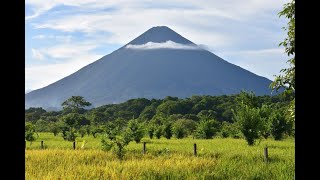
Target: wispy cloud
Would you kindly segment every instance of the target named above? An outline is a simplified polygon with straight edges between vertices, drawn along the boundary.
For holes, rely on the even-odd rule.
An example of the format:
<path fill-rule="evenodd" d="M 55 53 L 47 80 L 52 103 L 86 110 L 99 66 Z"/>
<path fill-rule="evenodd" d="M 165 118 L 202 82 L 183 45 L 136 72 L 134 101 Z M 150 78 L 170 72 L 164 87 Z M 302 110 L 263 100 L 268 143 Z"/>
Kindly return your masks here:
<path fill-rule="evenodd" d="M 284 49 L 282 48 L 271 48 L 273 49 L 268 49 L 250 50 L 223 52 L 219 52 L 219 56 L 228 61 L 239 66 L 252 72 L 258 75 L 263 76 L 271 80 L 274 80 L 274 75 L 275 75 L 279 74 L 281 69 L 288 67 L 287 63 L 286 65 L 286 60 L 288 59 L 287 55 L 284 53 Z"/>
<path fill-rule="evenodd" d="M 97 45 L 91 44 L 60 44 L 62 45 L 58 45 L 46 48 L 42 48 L 37 51 L 40 52 L 52 58 L 57 59 L 69 59 L 75 57 L 82 56 L 80 55 L 86 54 L 91 50 L 98 46 Z"/>
<path fill-rule="evenodd" d="M 91 63 L 101 58 L 104 55 L 92 54 L 81 54 L 65 61 L 55 64 L 42 65 L 34 66 L 30 66 L 25 68 L 26 85 L 26 89 L 36 89 L 41 88 L 57 81 L 75 72 L 80 69 L 86 65 Z"/>
<path fill-rule="evenodd" d="M 196 45 L 190 44 L 191 45 L 186 44 L 182 44 L 178 43 L 168 40 L 168 41 L 160 43 L 154 42 L 149 42 L 144 44 L 138 45 L 127 44 L 126 48 L 131 49 L 143 50 L 156 49 L 173 49 L 190 50 L 203 50 L 202 48 Z"/>
<path fill-rule="evenodd" d="M 41 60 L 45 58 L 44 57 L 43 55 L 39 50 L 35 49 L 32 48 L 32 57 L 35 59 Z"/>

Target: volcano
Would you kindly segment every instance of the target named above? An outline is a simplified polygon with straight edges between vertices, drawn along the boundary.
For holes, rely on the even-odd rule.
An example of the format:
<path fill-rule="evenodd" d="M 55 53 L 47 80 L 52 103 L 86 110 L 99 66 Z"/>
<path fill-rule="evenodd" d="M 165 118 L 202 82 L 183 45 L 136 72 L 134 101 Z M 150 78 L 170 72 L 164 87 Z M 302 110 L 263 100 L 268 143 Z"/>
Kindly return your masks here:
<path fill-rule="evenodd" d="M 34 107 L 41 107 L 45 109 L 62 109 L 61 103 L 72 96 L 82 96 L 95 107 L 107 104 L 120 103 L 133 98 L 153 98 L 160 99 L 168 96 L 172 96 L 182 98 L 189 97 L 193 95 L 227 95 L 239 93 L 241 90 L 252 91 L 257 95 L 271 95 L 271 89 L 269 88 L 270 80 L 264 77 L 259 76 L 234 64 L 229 63 L 211 52 L 202 48 L 196 44 L 185 38 L 166 26 L 157 26 L 148 30 L 124 46 L 86 66 L 68 76 L 45 87 L 30 92 L 25 95 L 25 108 Z"/>

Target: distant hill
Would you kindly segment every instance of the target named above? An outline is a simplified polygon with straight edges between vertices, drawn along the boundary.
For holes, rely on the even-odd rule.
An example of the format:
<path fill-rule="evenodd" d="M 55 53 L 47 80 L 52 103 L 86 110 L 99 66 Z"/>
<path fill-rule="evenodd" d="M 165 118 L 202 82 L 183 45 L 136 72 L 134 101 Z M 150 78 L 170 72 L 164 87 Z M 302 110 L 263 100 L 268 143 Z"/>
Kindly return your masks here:
<path fill-rule="evenodd" d="M 163 98 L 167 96 L 172 96 L 183 98 L 195 95 L 225 95 L 238 93 L 242 90 L 254 91 L 256 95 L 271 95 L 271 89 L 269 89 L 270 80 L 264 77 L 259 76 L 240 67 L 226 61 L 211 52 L 201 48 L 192 42 L 165 26 L 158 26 L 150 29 L 132 41 L 115 51 L 86 66 L 74 73 L 62 79 L 43 88 L 32 91 L 26 94 L 25 99 L 25 108 L 34 107 L 41 107 L 45 109 L 61 109 L 61 103 L 65 100 L 72 96 L 82 96 L 96 107 L 104 104 L 119 103 L 134 98 Z"/>

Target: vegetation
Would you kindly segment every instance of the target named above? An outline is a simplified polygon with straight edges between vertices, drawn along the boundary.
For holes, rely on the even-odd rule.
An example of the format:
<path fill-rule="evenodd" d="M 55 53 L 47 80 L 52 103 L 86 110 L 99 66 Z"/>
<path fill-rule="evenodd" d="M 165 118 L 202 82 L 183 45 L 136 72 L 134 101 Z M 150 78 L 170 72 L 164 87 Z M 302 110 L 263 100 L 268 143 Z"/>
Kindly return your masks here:
<path fill-rule="evenodd" d="M 106 135 L 111 141 L 125 131 L 129 134 L 136 143 L 139 143 L 144 136 L 148 135 L 151 139 L 155 136 L 158 140 L 162 137 L 169 139 L 175 137 L 180 139 L 192 136 L 196 138 L 209 139 L 217 136 L 221 137 L 244 138 L 248 139 L 248 144 L 253 145 L 256 139 L 272 137 L 277 140 L 281 140 L 283 136 L 294 135 L 294 126 L 287 116 L 282 116 L 283 113 L 290 104 L 291 97 L 282 95 L 272 96 L 256 96 L 251 92 L 241 92 L 240 94 L 227 96 L 193 96 L 189 98 L 181 99 L 169 96 L 163 99 L 158 100 L 154 99 L 149 100 L 143 98 L 133 99 L 123 103 L 108 105 L 90 109 L 84 109 L 83 107 L 90 104 L 82 96 L 73 96 L 61 104 L 64 108 L 60 111 L 52 111 L 48 112 L 40 108 L 30 108 L 25 111 L 25 117 L 28 127 L 33 127 L 32 132 L 26 127 L 26 140 L 31 142 L 35 138 L 33 133 L 44 132 L 51 132 L 55 135 L 61 134 L 64 140 L 73 141 L 80 137 L 91 134 L 95 138 Z"/>
<path fill-rule="evenodd" d="M 143 142 L 147 141 L 147 150 L 146 154 L 142 155 L 142 143 L 137 144 L 133 140 L 125 147 L 126 153 L 121 162 L 112 149 L 109 151 L 101 151 L 101 139 L 91 136 L 78 137 L 76 141 L 77 147 L 74 151 L 71 142 L 66 141 L 60 136 L 55 136 L 51 133 L 39 133 L 39 138 L 33 142 L 31 147 L 28 143 L 25 157 L 26 161 L 26 179 L 156 179 L 236 179 L 295 179 L 295 143 L 293 138 L 287 138 L 281 141 L 276 141 L 272 139 L 262 139 L 260 143 L 254 146 L 248 146 L 244 139 L 223 138 L 203 139 L 193 139 L 189 137 L 181 139 L 172 138 L 168 140 L 164 138 L 150 140 L 147 136 L 142 139 Z M 263 149 L 266 145 L 269 149 L 269 162 L 265 163 L 263 159 Z M 198 157 L 193 156 L 193 143 L 196 143 L 198 148 Z M 40 149 L 40 143 L 43 139 L 48 148 L 43 150 Z M 84 141 L 87 142 L 82 149 L 80 145 Z"/>
<path fill-rule="evenodd" d="M 280 73 L 284 73 L 279 75 L 278 75 L 270 86 L 274 89 L 279 90 L 280 88 L 284 88 L 284 94 L 288 94 L 291 95 L 291 100 L 290 104 L 287 109 L 286 113 L 293 125 L 294 125 L 295 119 L 295 64 L 295 0 L 293 0 L 290 2 L 285 4 L 282 11 L 280 12 L 279 13 L 279 17 L 284 16 L 289 20 L 287 24 L 287 27 L 283 27 L 284 30 L 287 31 L 287 37 L 283 40 L 285 41 L 280 42 L 279 46 L 283 46 L 285 49 L 285 53 L 289 56 L 289 60 L 287 60 L 289 67 L 281 70 Z"/>

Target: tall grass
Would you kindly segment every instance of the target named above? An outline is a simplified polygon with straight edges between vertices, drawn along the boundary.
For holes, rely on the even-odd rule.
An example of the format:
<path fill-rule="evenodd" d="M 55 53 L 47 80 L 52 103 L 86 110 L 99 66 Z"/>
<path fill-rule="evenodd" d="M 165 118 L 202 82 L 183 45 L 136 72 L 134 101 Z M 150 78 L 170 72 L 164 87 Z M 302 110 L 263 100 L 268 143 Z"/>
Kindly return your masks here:
<path fill-rule="evenodd" d="M 72 142 L 65 141 L 60 137 L 56 137 L 47 133 L 41 133 L 36 142 L 33 142 L 32 146 L 28 145 L 26 152 L 26 179 L 295 179 L 294 159 L 295 153 L 294 148 L 295 144 L 293 139 L 290 138 L 282 141 L 266 140 L 262 140 L 258 145 L 250 146 L 242 139 L 218 139 L 204 140 L 188 138 L 184 139 L 155 139 L 143 138 L 141 142 L 147 142 L 147 152 L 144 156 L 142 153 L 142 143 L 131 142 L 127 147 L 128 151 L 123 161 L 118 160 L 114 154 L 100 150 L 100 137 L 96 138 L 86 136 L 83 138 L 77 138 L 78 144 L 76 151 L 72 149 Z M 263 162 L 263 147 L 269 146 L 269 163 Z M 193 143 L 197 143 L 198 156 L 194 158 L 193 151 Z M 40 150 L 40 141 L 43 140 L 48 149 Z M 84 139 L 87 142 L 82 150 L 80 144 Z"/>

